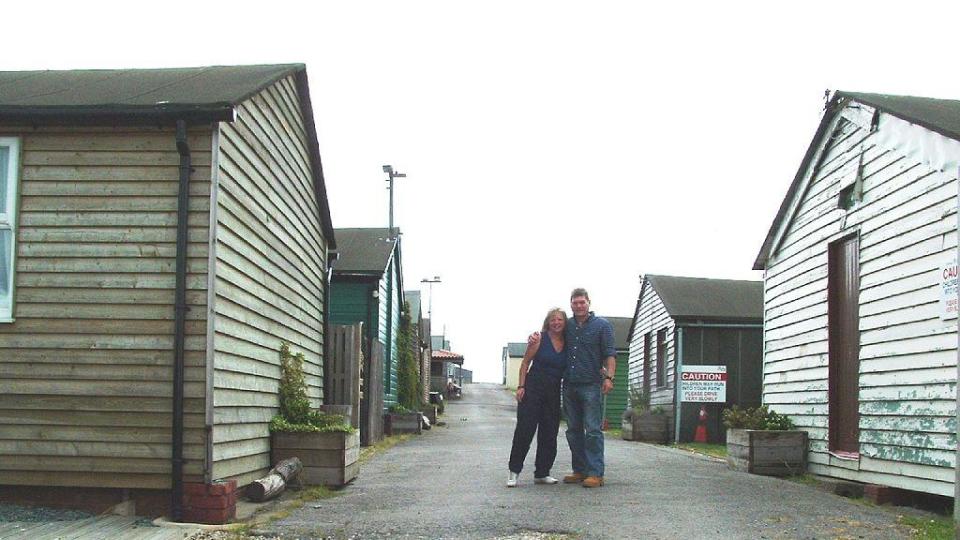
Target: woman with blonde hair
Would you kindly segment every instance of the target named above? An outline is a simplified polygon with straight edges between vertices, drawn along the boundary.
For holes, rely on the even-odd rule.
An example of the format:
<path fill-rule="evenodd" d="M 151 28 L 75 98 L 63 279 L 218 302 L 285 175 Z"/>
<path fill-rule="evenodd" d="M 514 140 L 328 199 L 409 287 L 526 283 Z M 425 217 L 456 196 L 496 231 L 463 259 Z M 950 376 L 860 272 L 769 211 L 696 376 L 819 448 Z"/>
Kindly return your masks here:
<path fill-rule="evenodd" d="M 553 308 L 548 312 L 541 331 L 550 339 L 541 339 L 536 343 L 528 345 L 519 369 L 519 381 L 516 395 L 517 403 L 517 420 L 509 463 L 508 487 L 515 487 L 535 432 L 537 437 L 534 479 L 535 484 L 556 484 L 557 480 L 549 475 L 557 454 L 557 438 L 560 420 L 560 395 L 561 379 L 566 367 L 566 358 L 564 336 L 567 319 L 566 313 L 561 308 Z"/>

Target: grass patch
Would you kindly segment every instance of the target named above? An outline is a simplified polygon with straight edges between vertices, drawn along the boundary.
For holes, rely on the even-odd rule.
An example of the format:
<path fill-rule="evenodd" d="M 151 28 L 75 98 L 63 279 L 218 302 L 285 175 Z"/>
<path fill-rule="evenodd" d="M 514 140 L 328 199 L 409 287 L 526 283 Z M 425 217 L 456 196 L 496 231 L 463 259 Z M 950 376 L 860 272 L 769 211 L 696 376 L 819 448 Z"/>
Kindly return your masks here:
<path fill-rule="evenodd" d="M 622 430 L 617 428 L 617 429 L 612 428 L 604 431 L 606 437 L 618 439 L 622 439 Z"/>
<path fill-rule="evenodd" d="M 682 450 L 718 458 L 726 458 L 727 454 L 727 450 L 726 445 L 706 443 L 677 443 L 669 445 Z"/>
<path fill-rule="evenodd" d="M 955 538 L 955 526 L 952 518 L 944 517 L 938 517 L 932 518 L 926 517 L 900 516 L 899 520 L 901 524 L 910 528 L 913 533 L 913 538 L 917 539 L 932 540 L 951 540 Z"/>
<path fill-rule="evenodd" d="M 820 481 L 813 475 L 809 473 L 805 474 L 785 477 L 786 480 L 796 483 L 813 487 L 816 487 L 820 485 Z"/>
<path fill-rule="evenodd" d="M 402 434 L 383 438 L 384 439 L 372 445 L 366 447 L 362 447 L 360 452 L 359 461 L 361 464 L 366 462 L 374 456 L 379 454 L 411 438 L 414 434 Z"/>
<path fill-rule="evenodd" d="M 338 492 L 326 486 L 312 486 L 301 491 L 298 496 L 299 499 L 306 502 L 330 498 L 336 496 Z"/>

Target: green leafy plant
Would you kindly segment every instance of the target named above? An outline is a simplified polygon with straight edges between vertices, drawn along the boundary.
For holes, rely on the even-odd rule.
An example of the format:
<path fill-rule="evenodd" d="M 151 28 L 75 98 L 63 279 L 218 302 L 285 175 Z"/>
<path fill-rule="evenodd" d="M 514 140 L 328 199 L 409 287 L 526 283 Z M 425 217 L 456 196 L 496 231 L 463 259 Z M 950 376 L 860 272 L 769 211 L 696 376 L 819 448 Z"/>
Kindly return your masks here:
<path fill-rule="evenodd" d="M 735 405 L 734 407 L 724 410 L 722 414 L 723 423 L 729 429 L 774 430 L 794 430 L 795 426 L 789 417 L 769 410 L 767 406 L 748 408 L 741 408 Z"/>
<path fill-rule="evenodd" d="M 408 413 L 415 412 L 401 404 L 396 404 L 389 407 L 388 412 L 398 414 L 404 414 Z"/>
<path fill-rule="evenodd" d="M 279 392 L 280 410 L 270 421 L 269 426 L 270 432 L 337 432 L 350 433 L 354 430 L 342 415 L 322 413 L 311 409 L 307 389 L 303 366 L 305 359 L 303 353 L 291 353 L 288 343 L 282 343 L 280 351 L 281 375 Z"/>
<path fill-rule="evenodd" d="M 631 407 L 635 414 L 641 414 L 650 408 L 650 394 L 641 387 L 635 386 L 631 386 L 629 392 L 629 399 Z"/>
<path fill-rule="evenodd" d="M 404 302 L 402 309 L 397 343 L 398 355 L 398 403 L 409 410 L 418 410 L 422 403 L 422 383 L 419 376 L 419 371 L 417 363 L 417 354 L 416 337 L 413 326 L 409 303 Z"/>

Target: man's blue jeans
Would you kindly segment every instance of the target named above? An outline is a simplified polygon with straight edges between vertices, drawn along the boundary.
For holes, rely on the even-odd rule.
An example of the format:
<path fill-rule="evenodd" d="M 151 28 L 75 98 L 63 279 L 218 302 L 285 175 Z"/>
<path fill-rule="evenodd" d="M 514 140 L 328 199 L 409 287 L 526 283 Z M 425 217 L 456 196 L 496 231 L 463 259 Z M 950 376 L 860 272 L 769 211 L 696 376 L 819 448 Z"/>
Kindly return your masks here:
<path fill-rule="evenodd" d="M 571 451 L 573 471 L 588 476 L 604 477 L 604 439 L 601 427 L 602 422 L 603 397 L 600 383 L 572 383 L 563 381 L 564 409 L 567 420 L 566 438 Z"/>

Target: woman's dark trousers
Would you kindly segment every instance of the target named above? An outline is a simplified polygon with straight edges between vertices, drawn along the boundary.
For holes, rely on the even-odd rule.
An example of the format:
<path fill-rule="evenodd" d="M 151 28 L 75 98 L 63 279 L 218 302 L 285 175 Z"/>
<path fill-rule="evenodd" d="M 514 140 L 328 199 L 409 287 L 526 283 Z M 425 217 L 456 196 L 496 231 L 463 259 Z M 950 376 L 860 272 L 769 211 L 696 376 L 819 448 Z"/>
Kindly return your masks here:
<path fill-rule="evenodd" d="M 557 454 L 557 438 L 560 420 L 560 381 L 544 381 L 542 377 L 528 376 L 525 385 L 525 394 L 517 409 L 517 418 L 509 464 L 509 471 L 520 474 L 535 432 L 537 436 L 537 448 L 535 462 L 535 478 L 541 478 L 549 475 Z"/>

